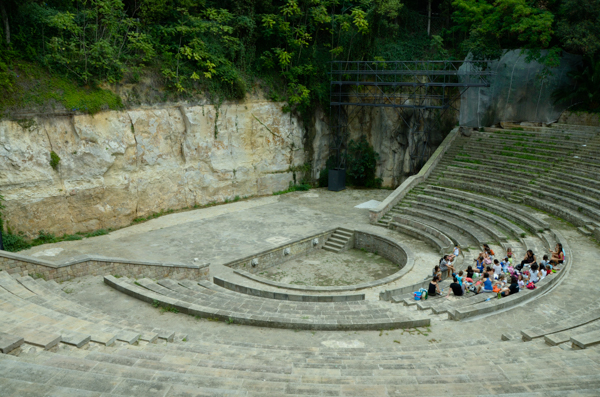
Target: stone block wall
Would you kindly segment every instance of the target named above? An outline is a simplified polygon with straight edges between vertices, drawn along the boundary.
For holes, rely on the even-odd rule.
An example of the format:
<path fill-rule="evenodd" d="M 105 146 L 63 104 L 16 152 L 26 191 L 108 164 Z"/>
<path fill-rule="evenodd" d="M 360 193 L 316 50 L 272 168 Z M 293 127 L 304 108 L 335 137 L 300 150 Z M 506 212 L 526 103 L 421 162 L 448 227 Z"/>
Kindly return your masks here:
<path fill-rule="evenodd" d="M 275 248 L 271 249 L 240 259 L 231 262 L 224 265 L 231 268 L 243 270 L 252 273 L 256 273 L 289 260 L 305 255 L 314 250 L 322 248 L 326 241 L 335 231 L 334 229 L 287 243 L 281 245 Z M 313 240 L 317 240 L 317 244 L 313 245 Z"/>
<path fill-rule="evenodd" d="M 88 275 L 116 275 L 137 278 L 149 277 L 154 279 L 161 278 L 205 280 L 209 279 L 209 265 L 189 266 L 182 264 L 168 264 L 132 261 L 113 258 L 87 257 L 68 263 L 56 265 L 50 262 L 42 261 L 16 254 L 0 251 L 0 270 L 6 271 L 10 274 L 18 274 L 22 276 L 32 275 L 36 278 L 43 278 L 47 280 L 53 280 L 60 282 Z"/>

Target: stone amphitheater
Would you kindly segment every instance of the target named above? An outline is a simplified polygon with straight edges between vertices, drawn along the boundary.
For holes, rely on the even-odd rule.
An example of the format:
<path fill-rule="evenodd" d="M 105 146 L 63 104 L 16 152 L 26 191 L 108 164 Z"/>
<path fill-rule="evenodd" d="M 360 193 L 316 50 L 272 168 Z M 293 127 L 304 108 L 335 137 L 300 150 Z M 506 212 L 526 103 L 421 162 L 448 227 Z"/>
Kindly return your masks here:
<path fill-rule="evenodd" d="M 336 193 L 321 189 L 256 199 L 167 216 L 92 239 L 42 246 L 17 254 L 0 252 L 0 396 L 440 396 L 445 395 L 600 396 L 600 275 L 597 264 L 600 252 L 600 128 L 562 123 L 541 126 L 504 124 L 500 128 L 454 129 L 419 173 L 409 178 L 396 191 L 348 190 Z M 461 270 L 471 264 L 485 242 L 501 255 L 510 247 L 520 259 L 529 248 L 540 257 L 561 242 L 567 258 L 560 271 L 539 282 L 536 288 L 500 299 L 484 294 L 414 300 L 413 293 L 430 282 L 425 279 L 441 255 L 459 244 L 463 249 L 455 264 Z M 351 247 L 388 259 L 398 270 L 386 276 L 343 285 L 319 286 L 266 278 L 263 271 L 320 250 L 340 254 Z M 381 201 L 377 208 L 354 208 L 370 199 Z"/>

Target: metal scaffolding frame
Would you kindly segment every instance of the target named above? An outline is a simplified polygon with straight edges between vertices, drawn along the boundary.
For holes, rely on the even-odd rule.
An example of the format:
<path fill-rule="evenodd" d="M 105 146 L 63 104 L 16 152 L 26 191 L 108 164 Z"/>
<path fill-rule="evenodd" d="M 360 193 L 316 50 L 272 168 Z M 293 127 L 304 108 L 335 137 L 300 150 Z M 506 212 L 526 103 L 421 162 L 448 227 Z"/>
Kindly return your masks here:
<path fill-rule="evenodd" d="M 332 132 L 330 146 L 335 156 L 336 168 L 345 168 L 345 152 L 349 125 L 362 109 L 369 107 L 394 108 L 401 121 L 394 133 L 404 124 L 409 128 L 410 134 L 423 134 L 433 128 L 431 113 L 435 113 L 439 118 L 450 109 L 459 112 L 454 105 L 465 91 L 473 87 L 490 87 L 489 78 L 492 74 L 487 61 L 460 61 L 442 60 L 438 61 L 331 61 L 330 82 L 330 127 Z M 409 153 L 411 164 L 411 173 L 429 157 L 427 141 L 422 139 L 420 147 L 411 147 Z"/>

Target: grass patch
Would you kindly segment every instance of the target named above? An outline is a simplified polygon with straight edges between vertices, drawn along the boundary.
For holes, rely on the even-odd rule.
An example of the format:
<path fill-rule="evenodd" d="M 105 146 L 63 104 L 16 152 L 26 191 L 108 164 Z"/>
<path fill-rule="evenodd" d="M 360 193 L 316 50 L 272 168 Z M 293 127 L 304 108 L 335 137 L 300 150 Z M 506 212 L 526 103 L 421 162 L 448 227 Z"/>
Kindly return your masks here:
<path fill-rule="evenodd" d="M 455 158 L 455 161 L 466 163 L 479 164 L 483 164 L 483 162 L 479 160 L 475 160 L 466 158 L 463 159 L 459 158 Z"/>
<path fill-rule="evenodd" d="M 23 61 L 17 61 L 14 69 L 16 78 L 13 91 L 4 92 L 0 99 L 0 111 L 9 111 L 13 109 L 22 109 L 45 106 L 54 107 L 61 105 L 68 111 L 93 114 L 103 110 L 115 109 L 113 110 L 123 109 L 121 98 L 113 92 L 96 87 L 80 86 L 71 79 L 52 74 L 40 66 Z"/>
<path fill-rule="evenodd" d="M 85 234 L 85 237 L 89 238 L 108 234 L 108 231 L 105 229 L 100 229 L 93 232 Z"/>
<path fill-rule="evenodd" d="M 290 182 L 289 188 L 285 190 L 274 192 L 273 191 L 273 195 L 280 195 L 296 191 L 307 191 L 312 187 L 308 184 L 294 184 Z"/>
<path fill-rule="evenodd" d="M 171 312 L 176 314 L 179 313 L 179 310 L 176 308 L 170 305 L 165 305 L 167 306 L 161 306 L 160 309 L 161 314 L 167 312 Z"/>

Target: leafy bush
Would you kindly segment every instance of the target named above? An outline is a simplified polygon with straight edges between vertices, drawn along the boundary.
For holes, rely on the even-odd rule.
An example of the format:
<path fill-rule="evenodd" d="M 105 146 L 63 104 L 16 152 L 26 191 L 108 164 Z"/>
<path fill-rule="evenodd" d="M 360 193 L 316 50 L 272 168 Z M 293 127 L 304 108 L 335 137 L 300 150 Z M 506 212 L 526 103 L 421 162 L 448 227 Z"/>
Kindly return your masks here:
<path fill-rule="evenodd" d="M 352 140 L 349 142 L 346 165 L 346 172 L 349 183 L 358 186 L 363 186 L 371 188 L 380 188 L 383 180 L 375 177 L 377 162 L 379 155 L 369 143 L 364 135 L 357 141 Z"/>
<path fill-rule="evenodd" d="M 45 232 L 46 231 L 40 230 L 37 238 L 31 241 L 34 246 L 43 244 L 52 243 L 59 241 L 61 241 L 54 234 Z"/>
<path fill-rule="evenodd" d="M 25 238 L 22 234 L 3 233 L 3 240 L 4 250 L 11 252 L 15 252 L 27 249 L 31 247 L 31 245 Z"/>

